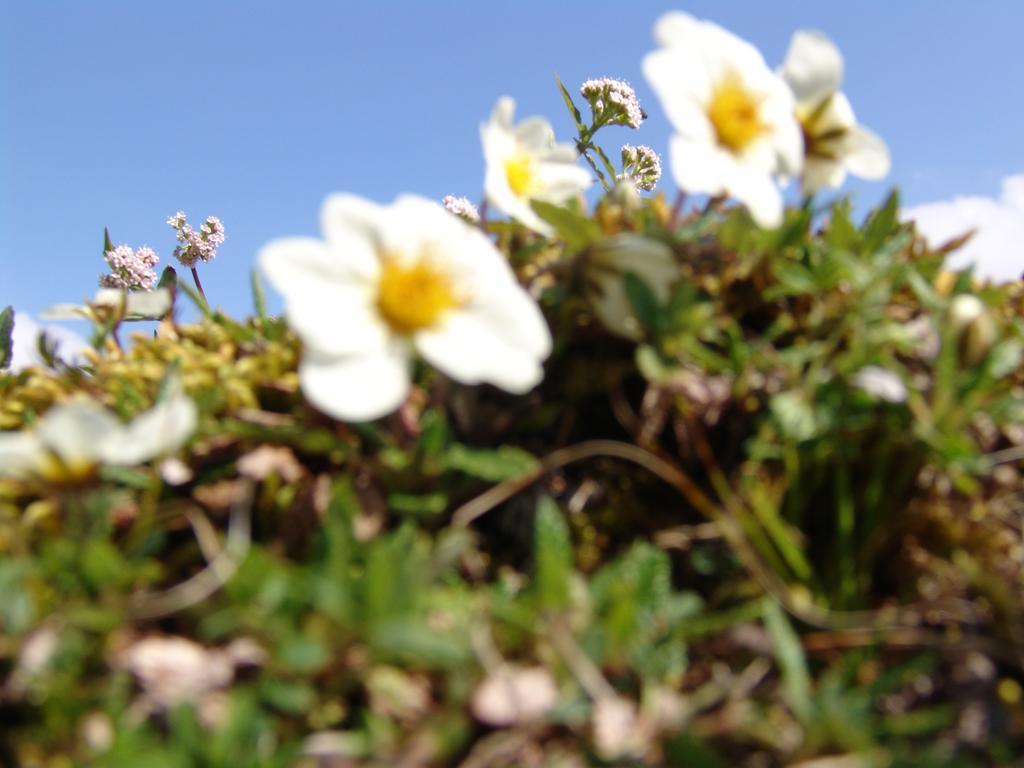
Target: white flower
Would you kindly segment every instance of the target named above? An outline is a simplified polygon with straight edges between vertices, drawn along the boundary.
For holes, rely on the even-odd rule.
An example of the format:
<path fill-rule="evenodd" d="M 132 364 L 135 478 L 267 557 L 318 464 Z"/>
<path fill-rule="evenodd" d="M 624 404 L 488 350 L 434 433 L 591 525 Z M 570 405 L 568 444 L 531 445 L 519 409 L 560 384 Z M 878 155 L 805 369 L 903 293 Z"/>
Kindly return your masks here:
<path fill-rule="evenodd" d="M 885 368 L 878 366 L 870 365 L 858 370 L 853 379 L 854 385 L 868 394 L 878 399 L 892 403 L 901 403 L 906 401 L 907 395 L 907 387 L 897 374 Z"/>
<path fill-rule="evenodd" d="M 96 322 L 107 318 L 109 312 L 114 312 L 119 320 L 159 320 L 169 312 L 173 304 L 171 292 L 165 288 L 159 288 L 149 291 L 129 291 L 117 288 L 100 288 L 92 300 L 85 305 L 65 304 L 54 305 L 39 314 L 41 318 L 49 320 L 64 320 L 84 318 Z"/>
<path fill-rule="evenodd" d="M 800 129 L 795 118 L 793 96 L 786 84 L 767 67 L 761 55 L 753 46 L 712 23 L 697 20 L 679 11 L 664 15 L 655 26 L 655 38 L 662 47 L 644 57 L 643 70 L 676 131 L 670 142 L 670 166 L 677 184 L 686 192 L 713 195 L 730 195 L 746 205 L 754 219 L 762 226 L 774 226 L 781 222 L 783 207 L 781 193 L 772 177 L 798 173 L 802 158 Z"/>
<path fill-rule="evenodd" d="M 135 676 L 143 690 L 150 708 L 157 711 L 170 710 L 182 703 L 199 701 L 203 696 L 230 684 L 234 676 L 234 664 L 228 654 L 217 650 L 209 650 L 183 637 L 168 637 L 150 636 L 137 641 L 119 654 L 117 665 L 127 669 Z"/>
<path fill-rule="evenodd" d="M 558 703 L 558 692 L 554 679 L 544 667 L 521 667 L 509 665 L 503 665 L 483 680 L 477 687 L 472 696 L 471 707 L 474 716 L 482 722 L 495 727 L 506 727 L 538 720 Z"/>
<path fill-rule="evenodd" d="M 555 230 L 539 218 L 530 205 L 532 199 L 557 204 L 564 202 L 588 187 L 592 181 L 590 173 L 577 165 L 578 153 L 570 143 L 557 144 L 550 123 L 541 117 L 529 117 L 513 127 L 514 99 L 504 96 L 497 103 L 488 122 L 482 125 L 480 130 L 486 166 L 485 193 L 488 201 L 501 211 L 541 234 L 550 236 Z"/>
<path fill-rule="evenodd" d="M 805 158 L 802 180 L 805 191 L 812 192 L 823 187 L 839 187 L 848 172 L 867 179 L 880 179 L 888 173 L 890 166 L 889 152 L 884 142 L 875 134 L 857 123 L 849 100 L 839 89 L 843 75 L 843 59 L 836 46 L 824 34 L 814 31 L 801 30 L 794 34 L 780 74 L 790 86 L 796 98 L 796 115 L 803 129 Z"/>
<path fill-rule="evenodd" d="M 386 208 L 350 195 L 333 195 L 324 202 L 321 219 L 324 239 L 291 238 L 272 241 L 261 250 L 258 259 L 270 282 L 285 296 L 287 320 L 305 344 L 298 377 L 304 394 L 316 407 L 340 419 L 359 421 L 377 418 L 395 410 L 405 400 L 410 384 L 410 367 L 414 351 L 452 378 L 465 384 L 490 383 L 514 393 L 527 392 L 544 376 L 541 364 L 551 349 L 551 335 L 539 308 L 517 282 L 504 257 L 481 231 L 447 212 L 441 205 L 416 196 L 403 196 Z"/>
<path fill-rule="evenodd" d="M 635 233 L 626 232 L 607 238 L 593 248 L 587 263 L 586 274 L 590 289 L 587 295 L 594 313 L 606 328 L 617 335 L 636 340 L 643 336 L 643 328 L 636 316 L 625 289 L 624 275 L 631 272 L 645 282 L 662 305 L 669 300 L 672 287 L 680 275 L 680 269 L 667 245 Z"/>
<path fill-rule="evenodd" d="M 0 477 L 23 479 L 34 477 L 55 480 L 80 478 L 87 475 L 99 464 L 131 466 L 173 451 L 180 447 L 196 429 L 197 411 L 195 403 L 180 390 L 180 383 L 175 382 L 170 393 L 159 403 L 127 424 L 122 423 L 111 411 L 92 401 L 75 401 L 55 406 L 45 413 L 32 431 L 0 433 Z"/>

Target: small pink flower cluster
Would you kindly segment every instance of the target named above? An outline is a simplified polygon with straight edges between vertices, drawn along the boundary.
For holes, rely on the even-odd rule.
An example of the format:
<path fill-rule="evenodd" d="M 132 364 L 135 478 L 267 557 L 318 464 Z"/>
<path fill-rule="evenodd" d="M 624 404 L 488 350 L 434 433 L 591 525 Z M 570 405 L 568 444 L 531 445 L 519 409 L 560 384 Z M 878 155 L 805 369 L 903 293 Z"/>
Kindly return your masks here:
<path fill-rule="evenodd" d="M 652 191 L 660 179 L 662 172 L 660 158 L 655 151 L 644 145 L 635 146 L 627 144 L 622 147 L 621 156 L 623 171 L 618 178 L 631 181 L 639 190 Z"/>
<path fill-rule="evenodd" d="M 209 216 L 200 228 L 198 232 L 189 225 L 184 212 L 179 211 L 167 220 L 167 224 L 175 229 L 179 244 L 173 254 L 183 266 L 192 267 L 199 261 L 208 262 L 215 258 L 217 249 L 225 240 L 224 226 L 217 217 Z"/>
<path fill-rule="evenodd" d="M 131 247 L 123 244 L 105 252 L 104 257 L 111 271 L 110 274 L 101 275 L 99 281 L 100 287 L 133 290 L 151 290 L 156 286 L 157 276 L 154 267 L 159 261 L 158 255 L 150 248 L 145 246 L 133 251 Z"/>
<path fill-rule="evenodd" d="M 589 79 L 581 85 L 580 92 L 590 105 L 595 122 L 607 125 L 624 125 L 635 129 L 639 127 L 646 116 L 641 108 L 634 89 L 624 81 L 611 78 Z"/>
<path fill-rule="evenodd" d="M 461 217 L 473 223 L 478 223 L 480 220 L 479 212 L 476 206 L 466 197 L 457 197 L 453 195 L 448 195 L 443 198 L 442 203 L 448 211 Z"/>

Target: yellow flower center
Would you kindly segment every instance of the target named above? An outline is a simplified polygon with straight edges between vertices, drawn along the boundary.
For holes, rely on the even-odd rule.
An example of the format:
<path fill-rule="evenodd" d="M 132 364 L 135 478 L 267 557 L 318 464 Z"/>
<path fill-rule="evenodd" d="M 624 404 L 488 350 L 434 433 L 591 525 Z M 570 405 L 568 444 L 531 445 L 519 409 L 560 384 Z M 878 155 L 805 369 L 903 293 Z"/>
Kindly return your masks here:
<path fill-rule="evenodd" d="M 736 153 L 744 151 L 750 144 L 767 131 L 768 127 L 761 119 L 759 98 L 748 90 L 740 77 L 735 72 L 731 72 L 715 87 L 708 110 L 708 116 L 714 129 L 718 143 Z"/>
<path fill-rule="evenodd" d="M 518 197 L 526 197 L 535 186 L 535 158 L 528 153 L 520 151 L 508 157 L 504 163 L 504 167 L 508 184 L 513 193 Z"/>
<path fill-rule="evenodd" d="M 450 275 L 436 266 L 428 256 L 422 256 L 416 260 L 409 262 L 385 255 L 382 259 L 382 270 L 378 287 L 377 306 L 383 318 L 394 332 L 407 335 L 436 325 L 444 313 L 458 306 L 459 302 Z"/>

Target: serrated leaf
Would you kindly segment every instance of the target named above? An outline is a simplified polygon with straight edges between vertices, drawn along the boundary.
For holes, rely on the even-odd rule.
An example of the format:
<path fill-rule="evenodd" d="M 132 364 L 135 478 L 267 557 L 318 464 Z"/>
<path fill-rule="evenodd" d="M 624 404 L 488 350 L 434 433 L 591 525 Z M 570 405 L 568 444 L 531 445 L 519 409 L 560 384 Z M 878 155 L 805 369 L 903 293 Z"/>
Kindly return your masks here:
<path fill-rule="evenodd" d="M 553 500 L 545 496 L 538 502 L 535 519 L 534 530 L 535 583 L 539 605 L 545 609 L 558 610 L 566 608 L 569 604 L 569 586 L 573 563 L 573 556 L 569 530 L 560 510 Z"/>
<path fill-rule="evenodd" d="M 9 367 L 13 358 L 13 334 L 15 318 L 15 314 L 12 306 L 8 306 L 0 312 L 0 369 L 4 369 Z"/>
<path fill-rule="evenodd" d="M 899 212 L 899 197 L 897 192 L 893 190 L 883 205 L 873 211 L 867 220 L 863 228 L 863 248 L 866 253 L 872 253 L 879 249 L 886 240 L 897 231 L 900 224 L 898 216 Z"/>
<path fill-rule="evenodd" d="M 573 250 L 579 250 L 602 238 L 602 233 L 599 225 L 593 220 L 567 205 L 559 205 L 537 200 L 532 200 L 530 205 L 540 218 L 554 227 L 559 237 Z"/>
<path fill-rule="evenodd" d="M 534 468 L 537 463 L 536 458 L 522 449 L 512 446 L 504 446 L 494 449 L 478 449 L 455 443 L 448 450 L 445 456 L 446 467 L 489 482 L 496 482 L 521 476 Z"/>
<path fill-rule="evenodd" d="M 843 199 L 832 208 L 828 227 L 824 234 L 826 241 L 831 248 L 854 252 L 858 250 L 860 235 L 851 218 L 851 202 L 847 199 Z"/>

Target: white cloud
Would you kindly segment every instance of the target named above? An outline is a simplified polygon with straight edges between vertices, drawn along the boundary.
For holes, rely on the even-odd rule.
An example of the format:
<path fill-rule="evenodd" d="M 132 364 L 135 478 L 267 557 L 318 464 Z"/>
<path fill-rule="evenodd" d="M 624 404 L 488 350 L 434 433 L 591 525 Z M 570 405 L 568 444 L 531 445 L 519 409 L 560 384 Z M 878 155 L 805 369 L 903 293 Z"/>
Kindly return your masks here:
<path fill-rule="evenodd" d="M 53 324 L 40 325 L 27 313 L 16 311 L 14 328 L 12 337 L 13 343 L 13 354 L 10 368 L 14 372 L 29 366 L 41 365 L 42 361 L 38 351 L 38 336 L 45 332 L 50 339 L 56 342 L 58 357 L 67 362 L 74 362 L 88 345 L 85 339 L 77 333 L 67 328 Z"/>
<path fill-rule="evenodd" d="M 950 201 L 928 203 L 907 209 L 902 214 L 904 219 L 916 221 L 919 230 L 933 246 L 938 246 L 973 229 L 977 231 L 965 246 L 952 254 L 948 263 L 955 270 L 974 264 L 976 276 L 997 281 L 1017 280 L 1024 272 L 1024 173 L 1004 178 L 999 199 L 977 196 L 957 197 Z"/>

